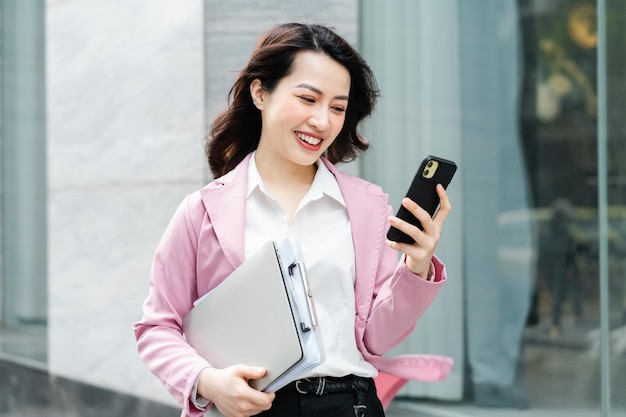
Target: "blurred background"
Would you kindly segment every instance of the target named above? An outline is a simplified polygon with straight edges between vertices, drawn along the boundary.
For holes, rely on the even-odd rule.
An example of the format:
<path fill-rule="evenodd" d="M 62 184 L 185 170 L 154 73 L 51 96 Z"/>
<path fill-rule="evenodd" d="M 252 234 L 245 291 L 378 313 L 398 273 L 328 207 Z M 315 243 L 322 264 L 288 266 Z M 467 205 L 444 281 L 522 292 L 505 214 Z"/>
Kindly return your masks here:
<path fill-rule="evenodd" d="M 148 289 L 148 277 L 153 251 L 181 198 L 212 180 L 203 153 L 204 136 L 216 115 L 226 107 L 228 90 L 262 32 L 275 24 L 292 21 L 328 24 L 355 45 L 373 69 L 383 93 L 376 111 L 360 128 L 372 145 L 366 156 L 339 168 L 384 186 L 395 210 L 422 159 L 429 153 L 456 161 L 460 169 L 448 190 L 454 207 L 437 254 L 447 263 L 449 281 L 410 338 L 392 353 L 420 352 L 452 356 L 456 363 L 448 380 L 431 384 L 411 382 L 403 388 L 389 410 L 409 416 L 626 416 L 626 20 L 625 0 L 317 0 L 229 0 L 0 0 L 0 416 L 172 416 L 180 414 L 166 391 L 139 360 L 132 331 Z"/>

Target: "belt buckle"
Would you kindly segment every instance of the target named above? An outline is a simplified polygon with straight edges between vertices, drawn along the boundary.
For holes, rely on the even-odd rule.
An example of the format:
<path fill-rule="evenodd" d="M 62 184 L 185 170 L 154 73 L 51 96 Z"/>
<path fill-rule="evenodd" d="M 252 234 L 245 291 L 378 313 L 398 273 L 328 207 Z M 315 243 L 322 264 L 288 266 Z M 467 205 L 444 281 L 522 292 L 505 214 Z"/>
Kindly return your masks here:
<path fill-rule="evenodd" d="M 308 394 L 308 392 L 301 389 L 300 387 L 300 383 L 303 381 L 305 381 L 309 382 L 311 381 L 307 378 L 303 378 L 305 379 L 300 379 L 296 381 L 295 386 L 297 392 L 301 394 Z"/>
<path fill-rule="evenodd" d="M 326 384 L 326 377 L 317 377 L 317 386 L 314 392 L 305 390 L 301 388 L 300 384 L 304 381 L 310 383 L 312 382 L 311 379 L 307 378 L 300 379 L 295 382 L 295 387 L 297 392 L 301 394 L 309 394 L 313 393 L 319 396 L 323 395 L 325 390 Z"/>

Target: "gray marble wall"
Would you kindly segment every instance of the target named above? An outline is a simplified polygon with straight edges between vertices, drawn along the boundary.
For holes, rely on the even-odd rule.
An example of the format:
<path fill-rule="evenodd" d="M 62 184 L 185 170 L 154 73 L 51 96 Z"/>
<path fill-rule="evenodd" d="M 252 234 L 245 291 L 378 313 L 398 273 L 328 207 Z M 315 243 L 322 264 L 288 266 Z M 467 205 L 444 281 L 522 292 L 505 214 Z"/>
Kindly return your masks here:
<path fill-rule="evenodd" d="M 131 324 L 141 316 L 141 304 L 148 290 L 148 275 L 153 252 L 174 210 L 185 194 L 202 186 L 209 178 L 203 154 L 203 136 L 214 115 L 224 107 L 229 86 L 249 54 L 259 34 L 269 26 L 292 19 L 331 24 L 350 41 L 357 42 L 358 0 L 306 2 L 259 1 L 145 0 L 48 0 L 46 21 L 48 149 L 49 344 L 48 349 L 50 374 L 167 403 L 170 397 L 137 357 Z"/>
<path fill-rule="evenodd" d="M 138 359 L 131 324 L 141 316 L 141 304 L 148 290 L 148 275 L 153 251 L 176 206 L 185 194 L 202 186 L 206 178 L 202 140 L 205 128 L 204 97 L 203 4 L 201 0 L 68 0 L 47 2 L 47 68 L 49 265 L 49 367 L 52 374 L 122 391 L 164 399 L 166 392 Z"/>

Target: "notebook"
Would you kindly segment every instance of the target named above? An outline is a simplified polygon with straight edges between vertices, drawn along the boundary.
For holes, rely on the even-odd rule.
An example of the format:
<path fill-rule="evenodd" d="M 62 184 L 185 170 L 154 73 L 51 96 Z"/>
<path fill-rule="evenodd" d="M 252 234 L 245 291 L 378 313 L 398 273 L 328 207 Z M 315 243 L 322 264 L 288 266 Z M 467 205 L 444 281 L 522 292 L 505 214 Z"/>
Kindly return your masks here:
<path fill-rule="evenodd" d="M 220 284 L 197 301 L 194 307 L 183 319 L 183 330 L 187 342 L 214 367 L 222 368 L 237 364 L 265 367 L 268 371 L 263 378 L 249 381 L 251 386 L 262 391 L 273 392 L 299 377 L 322 362 L 324 358 L 312 300 L 304 265 L 299 259 L 296 244 L 290 240 L 279 243 L 268 241 Z"/>

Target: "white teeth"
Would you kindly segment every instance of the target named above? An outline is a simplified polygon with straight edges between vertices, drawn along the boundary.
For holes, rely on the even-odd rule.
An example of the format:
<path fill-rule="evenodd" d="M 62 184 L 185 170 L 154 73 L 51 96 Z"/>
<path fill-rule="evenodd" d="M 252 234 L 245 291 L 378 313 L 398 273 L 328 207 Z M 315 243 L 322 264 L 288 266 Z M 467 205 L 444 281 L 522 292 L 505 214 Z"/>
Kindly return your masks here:
<path fill-rule="evenodd" d="M 321 139 L 315 138 L 305 134 L 298 132 L 296 132 L 296 135 L 302 140 L 309 144 L 314 145 L 318 145 L 321 141 Z"/>

